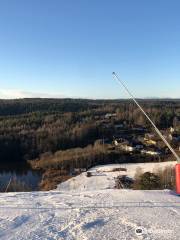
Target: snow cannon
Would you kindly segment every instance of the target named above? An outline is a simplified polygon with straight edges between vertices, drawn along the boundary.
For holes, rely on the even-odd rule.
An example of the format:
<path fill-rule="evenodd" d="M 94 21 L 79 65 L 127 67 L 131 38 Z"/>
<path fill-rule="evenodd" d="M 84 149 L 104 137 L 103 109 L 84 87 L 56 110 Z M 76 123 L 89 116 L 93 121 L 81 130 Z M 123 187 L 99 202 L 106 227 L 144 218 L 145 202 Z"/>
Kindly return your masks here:
<path fill-rule="evenodd" d="M 179 196 L 180 194 L 180 163 L 176 164 L 175 168 L 176 176 L 176 192 Z"/>

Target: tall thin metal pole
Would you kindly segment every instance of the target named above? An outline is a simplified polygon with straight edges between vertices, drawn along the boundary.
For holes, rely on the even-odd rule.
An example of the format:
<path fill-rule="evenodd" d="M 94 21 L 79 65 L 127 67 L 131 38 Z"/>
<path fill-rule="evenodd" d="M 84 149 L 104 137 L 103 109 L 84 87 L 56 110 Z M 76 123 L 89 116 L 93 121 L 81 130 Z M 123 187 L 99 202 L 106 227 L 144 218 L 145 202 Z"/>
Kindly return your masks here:
<path fill-rule="evenodd" d="M 132 94 L 129 90 L 125 84 L 118 76 L 114 71 L 113 73 L 112 73 L 115 80 L 117 80 L 118 83 L 123 86 L 126 91 L 130 96 L 131 98 L 135 103 L 138 107 L 148 120 L 154 128 L 157 133 L 159 136 L 170 150 L 174 156 L 177 160 L 178 163 L 180 163 L 180 159 L 176 152 L 175 151 L 168 142 L 156 126 L 154 122 L 151 119 L 146 113 L 140 105 Z"/>
<path fill-rule="evenodd" d="M 7 192 L 12 180 L 12 177 L 11 177 L 6 187 L 5 192 Z"/>

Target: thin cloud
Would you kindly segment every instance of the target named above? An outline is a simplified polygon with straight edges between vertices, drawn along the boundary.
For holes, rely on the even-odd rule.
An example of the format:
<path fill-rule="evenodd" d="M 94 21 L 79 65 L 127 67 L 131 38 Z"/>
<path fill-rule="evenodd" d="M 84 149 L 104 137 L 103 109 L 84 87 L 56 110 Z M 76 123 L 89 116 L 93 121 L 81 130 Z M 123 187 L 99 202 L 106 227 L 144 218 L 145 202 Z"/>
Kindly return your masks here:
<path fill-rule="evenodd" d="M 29 98 L 64 98 L 68 96 L 62 95 L 64 94 L 54 93 L 50 93 L 34 92 L 27 91 L 15 89 L 1 89 L 0 92 L 0 98 L 3 99 L 12 99 Z"/>

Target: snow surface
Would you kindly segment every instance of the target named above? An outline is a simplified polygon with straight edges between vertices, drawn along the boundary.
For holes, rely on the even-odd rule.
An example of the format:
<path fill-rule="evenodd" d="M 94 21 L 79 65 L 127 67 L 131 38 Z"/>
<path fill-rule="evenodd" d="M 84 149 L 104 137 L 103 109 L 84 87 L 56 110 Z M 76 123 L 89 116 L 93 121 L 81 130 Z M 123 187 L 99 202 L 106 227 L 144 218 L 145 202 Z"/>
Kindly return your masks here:
<path fill-rule="evenodd" d="M 149 171 L 154 172 L 159 169 L 163 169 L 168 166 L 173 166 L 177 163 L 170 161 L 172 162 L 151 163 L 142 163 L 116 164 L 102 165 L 92 168 L 87 172 L 89 172 L 93 173 L 91 177 L 87 177 L 85 172 L 60 184 L 57 189 L 59 190 L 66 191 L 82 191 L 86 190 L 90 191 L 92 190 L 109 189 L 113 189 L 115 185 L 115 178 L 120 175 L 126 175 L 131 178 L 133 178 L 135 174 L 137 169 L 141 169 L 143 173 L 144 172 Z M 124 168 L 128 170 L 126 171 L 117 171 L 113 172 L 112 170 L 116 168 Z"/>
<path fill-rule="evenodd" d="M 120 172 L 109 172 L 118 165 L 108 165 L 106 166 L 98 166 L 90 170 L 92 174 L 97 175 L 89 178 L 84 173 L 64 183 L 59 185 L 57 190 L 47 192 L 15 193 L 0 193 L 0 240 L 7 240 L 65 240 L 136 240 L 140 239 L 155 240 L 169 239 L 170 240 L 180 240 L 180 197 L 176 195 L 171 190 L 157 191 L 123 190 L 111 189 L 114 185 L 114 175 Z M 133 173 L 133 164 L 126 172 Z M 136 233 L 137 228 L 143 232 L 139 235 Z M 146 166 L 149 170 L 150 165 Z M 73 185 L 75 181 L 77 185 Z"/>
<path fill-rule="evenodd" d="M 47 192 L 15 193 L 0 194 L 0 240 L 26 240 L 35 239 L 42 240 L 46 239 L 51 240 L 55 239 L 82 240 L 126 240 L 147 239 L 151 240 L 158 239 L 180 240 L 180 197 L 176 196 L 172 192 L 167 190 L 161 191 L 144 191 L 122 190 L 110 190 L 105 190 L 81 192 L 76 193 L 70 192 L 51 191 Z M 143 235 L 138 236 L 135 232 L 138 227 L 143 227 Z"/>

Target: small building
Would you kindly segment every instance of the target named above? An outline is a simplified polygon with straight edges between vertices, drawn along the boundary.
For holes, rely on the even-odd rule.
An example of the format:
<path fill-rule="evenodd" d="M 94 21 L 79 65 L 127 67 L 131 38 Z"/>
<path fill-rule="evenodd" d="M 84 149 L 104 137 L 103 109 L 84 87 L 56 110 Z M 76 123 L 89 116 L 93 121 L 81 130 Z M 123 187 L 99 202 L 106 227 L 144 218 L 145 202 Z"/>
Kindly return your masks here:
<path fill-rule="evenodd" d="M 159 151 L 155 150 L 148 150 L 145 149 L 141 150 L 141 152 L 142 154 L 153 155 L 155 156 L 156 154 L 156 156 L 161 154 Z"/>
<path fill-rule="evenodd" d="M 157 143 L 157 141 L 150 139 L 144 138 L 144 142 L 149 145 L 156 145 Z"/>
<path fill-rule="evenodd" d="M 105 119 L 111 119 L 116 117 L 118 115 L 115 113 L 108 113 L 105 115 Z"/>
<path fill-rule="evenodd" d="M 156 137 L 157 136 L 153 133 L 146 133 L 145 136 L 145 138 L 150 139 L 152 139 Z"/>
<path fill-rule="evenodd" d="M 133 152 L 135 149 L 136 148 L 130 145 L 124 144 L 123 144 L 120 146 L 122 150 L 129 152 Z"/>
<path fill-rule="evenodd" d="M 86 172 L 88 170 L 85 168 L 75 168 L 71 173 L 72 176 L 75 176 L 83 172 Z"/>
<path fill-rule="evenodd" d="M 172 133 L 176 130 L 172 127 L 169 128 L 170 133 Z"/>
<path fill-rule="evenodd" d="M 127 144 L 130 142 L 126 139 L 122 138 L 115 138 L 113 142 L 115 146 L 118 146 L 123 144 Z"/>

